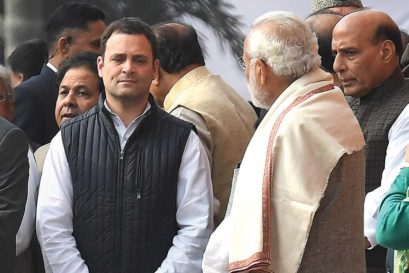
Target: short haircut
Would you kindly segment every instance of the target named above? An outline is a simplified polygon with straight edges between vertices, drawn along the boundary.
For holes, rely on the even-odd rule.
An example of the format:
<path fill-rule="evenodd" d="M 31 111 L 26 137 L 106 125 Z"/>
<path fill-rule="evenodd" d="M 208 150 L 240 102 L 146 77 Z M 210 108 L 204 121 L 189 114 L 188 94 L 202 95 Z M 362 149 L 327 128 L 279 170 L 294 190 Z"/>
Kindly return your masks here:
<path fill-rule="evenodd" d="M 5 90 L 12 98 L 13 96 L 13 89 L 12 87 L 10 74 L 8 69 L 2 65 L 0 65 L 0 80 L 2 80 L 5 85 L 5 87 L 9 90 Z"/>
<path fill-rule="evenodd" d="M 98 76 L 97 62 L 98 54 L 89 52 L 81 52 L 69 58 L 62 62 L 59 68 L 57 75 L 57 84 L 60 85 L 66 73 L 71 69 L 76 68 L 80 68 L 84 67 L 94 74 L 98 80 L 98 88 L 101 93 L 104 89 L 103 80 Z"/>
<path fill-rule="evenodd" d="M 37 39 L 32 39 L 24 42 L 15 49 L 7 59 L 7 64 L 14 73 L 22 73 L 24 80 L 26 80 L 33 76 L 40 74 L 43 65 L 47 62 L 48 58 L 48 52 L 47 47 L 44 41 Z"/>
<path fill-rule="evenodd" d="M 157 59 L 157 42 L 154 34 L 151 28 L 143 21 L 136 17 L 125 17 L 111 23 L 105 30 L 101 38 L 100 53 L 103 58 L 105 53 L 106 48 L 106 44 L 109 38 L 115 33 L 119 33 L 133 35 L 144 35 L 150 43 L 153 57 L 153 59 Z"/>
<path fill-rule="evenodd" d="M 189 25 L 177 23 L 169 23 L 163 24 L 156 25 L 152 28 L 157 40 L 158 54 L 158 58 L 160 61 L 160 65 L 162 69 L 169 73 L 176 73 L 188 66 L 194 64 L 203 66 L 205 63 L 202 50 L 199 41 L 198 36 L 194 28 Z"/>
<path fill-rule="evenodd" d="M 274 74 L 280 77 L 286 78 L 293 81 L 307 73 L 318 68 L 321 64 L 320 57 L 318 53 L 318 49 L 317 38 L 310 28 L 302 19 L 290 12 L 278 11 L 273 11 L 265 14 L 257 18 L 254 22 L 252 28 L 253 33 L 250 37 L 248 51 L 250 57 L 260 59 L 270 66 Z M 256 30 L 260 25 L 268 25 Z"/>
<path fill-rule="evenodd" d="M 393 42 L 395 46 L 395 51 L 397 55 L 400 59 L 403 53 L 403 49 L 400 30 L 399 30 L 398 26 L 394 23 L 386 22 L 382 22 L 380 23 L 379 23 L 375 30 L 375 32 L 373 38 L 374 43 L 377 44 L 386 40 L 389 40 Z"/>
<path fill-rule="evenodd" d="M 50 51 L 53 45 L 64 32 L 67 29 L 80 29 L 85 31 L 89 30 L 88 23 L 100 20 L 105 21 L 105 15 L 103 11 L 95 6 L 87 3 L 81 2 L 71 2 L 61 6 L 54 11 L 50 16 L 46 26 L 46 42 Z"/>

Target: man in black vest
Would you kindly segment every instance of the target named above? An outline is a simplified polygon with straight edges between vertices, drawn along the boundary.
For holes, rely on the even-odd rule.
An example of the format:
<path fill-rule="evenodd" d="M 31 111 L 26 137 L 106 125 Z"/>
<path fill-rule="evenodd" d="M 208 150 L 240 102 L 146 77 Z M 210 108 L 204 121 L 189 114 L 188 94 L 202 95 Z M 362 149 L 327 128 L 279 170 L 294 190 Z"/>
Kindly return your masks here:
<path fill-rule="evenodd" d="M 106 89 L 97 106 L 64 124 L 60 132 L 52 141 L 45 161 L 39 196 L 37 217 L 37 230 L 47 269 L 53 272 L 201 272 L 202 256 L 213 226 L 212 190 L 208 160 L 192 125 L 169 115 L 156 106 L 148 91 L 152 80 L 158 71 L 158 65 L 155 36 L 150 28 L 137 18 L 124 18 L 112 23 L 106 30 L 101 39 L 101 55 L 98 59 L 98 69 Z"/>
<path fill-rule="evenodd" d="M 366 247 L 372 249 L 366 251 L 367 273 L 385 272 L 385 262 L 386 250 L 376 244 L 375 230 L 378 207 L 390 185 L 397 175 L 404 160 L 404 153 L 406 145 L 402 145 L 408 137 L 404 130 L 406 126 L 399 125 L 402 118 L 407 120 L 408 116 L 401 117 L 401 113 L 409 102 L 409 81 L 404 79 L 399 63 L 399 59 L 402 54 L 402 46 L 399 28 L 393 20 L 385 13 L 373 10 L 365 10 L 349 14 L 339 21 L 333 30 L 332 49 L 335 54 L 334 69 L 337 73 L 349 103 L 359 122 L 364 133 L 366 144 L 365 154 L 366 158 L 364 222 L 364 234 L 366 238 Z"/>

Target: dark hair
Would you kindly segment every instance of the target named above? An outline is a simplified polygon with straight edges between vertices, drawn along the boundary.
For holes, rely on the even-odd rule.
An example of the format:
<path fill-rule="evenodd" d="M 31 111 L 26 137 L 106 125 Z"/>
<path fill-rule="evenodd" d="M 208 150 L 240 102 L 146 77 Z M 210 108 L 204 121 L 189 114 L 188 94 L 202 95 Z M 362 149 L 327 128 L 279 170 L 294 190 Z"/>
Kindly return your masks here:
<path fill-rule="evenodd" d="M 373 40 L 375 44 L 376 43 L 382 42 L 386 40 L 390 40 L 394 43 L 395 47 L 395 51 L 400 60 L 400 58 L 403 53 L 403 49 L 400 30 L 396 24 L 387 22 L 389 23 L 380 23 L 376 28 Z"/>
<path fill-rule="evenodd" d="M 105 20 L 105 15 L 103 11 L 95 6 L 87 3 L 81 2 L 71 2 L 61 6 L 54 11 L 50 16 L 46 26 L 46 42 L 49 49 L 51 51 L 53 43 L 60 37 L 64 30 L 69 29 L 74 29 L 89 30 L 88 23 L 100 20 Z"/>
<path fill-rule="evenodd" d="M 328 10 L 321 10 L 310 16 L 306 19 L 311 29 L 315 34 L 317 38 L 318 46 L 318 53 L 321 57 L 321 67 L 327 71 L 333 73 L 333 64 L 335 60 L 335 57 L 332 52 L 332 33 L 335 26 L 343 16 L 338 13 Z M 334 19 L 329 22 L 329 24 L 323 23 L 322 16 L 329 16 Z"/>
<path fill-rule="evenodd" d="M 189 25 L 178 23 L 167 23 L 156 25 L 152 28 L 157 40 L 158 48 L 158 58 L 160 61 L 160 67 L 169 73 L 177 73 L 189 65 L 195 64 L 200 65 L 205 65 L 205 63 L 201 47 L 199 43 L 198 36 L 194 28 Z"/>
<path fill-rule="evenodd" d="M 143 21 L 136 17 L 125 17 L 111 23 L 105 30 L 101 38 L 100 53 L 103 58 L 105 53 L 107 40 L 111 37 L 113 33 L 120 33 L 132 35 L 144 35 L 150 43 L 152 51 L 153 59 L 157 59 L 157 42 L 154 34 L 153 33 L 151 28 Z"/>
<path fill-rule="evenodd" d="M 98 54 L 89 52 L 81 52 L 63 61 L 59 67 L 57 75 L 57 84 L 60 85 L 65 75 L 70 69 L 84 67 L 90 71 L 90 72 L 94 73 L 98 80 L 98 88 L 101 93 L 104 89 L 103 80 L 99 77 L 97 67 L 97 60 Z"/>
<path fill-rule="evenodd" d="M 7 63 L 11 70 L 15 73 L 23 73 L 23 79 L 26 80 L 33 76 L 40 74 L 43 65 L 47 62 L 48 58 L 48 52 L 47 47 L 44 41 L 37 39 L 34 39 L 25 41 L 17 47 L 15 49 L 10 55 L 7 59 Z"/>

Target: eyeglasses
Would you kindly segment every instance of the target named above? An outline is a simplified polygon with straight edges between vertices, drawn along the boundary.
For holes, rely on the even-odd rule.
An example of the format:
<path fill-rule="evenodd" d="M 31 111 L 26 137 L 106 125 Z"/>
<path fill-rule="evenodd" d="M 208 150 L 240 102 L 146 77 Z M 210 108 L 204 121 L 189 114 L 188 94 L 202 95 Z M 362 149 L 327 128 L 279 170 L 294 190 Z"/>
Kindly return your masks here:
<path fill-rule="evenodd" d="M 238 59 L 238 63 L 240 67 L 244 70 L 246 70 L 246 65 L 244 61 L 243 56 L 240 56 Z"/>
<path fill-rule="evenodd" d="M 12 96 L 11 94 L 7 93 L 0 92 L 0 103 L 4 102 L 8 99 L 6 98 L 11 98 Z"/>
<path fill-rule="evenodd" d="M 238 58 L 238 63 L 243 70 L 246 70 L 247 67 L 245 62 L 243 56 L 242 56 Z M 255 57 L 251 57 L 250 59 L 249 57 L 249 61 L 253 59 L 257 59 L 262 61 L 265 65 L 266 63 L 263 59 Z"/>

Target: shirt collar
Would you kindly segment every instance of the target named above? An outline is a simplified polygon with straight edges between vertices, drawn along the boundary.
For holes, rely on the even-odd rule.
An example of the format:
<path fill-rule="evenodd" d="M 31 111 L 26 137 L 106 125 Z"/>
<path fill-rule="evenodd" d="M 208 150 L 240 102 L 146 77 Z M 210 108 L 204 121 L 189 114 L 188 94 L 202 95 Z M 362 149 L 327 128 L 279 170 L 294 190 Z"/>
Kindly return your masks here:
<path fill-rule="evenodd" d="M 53 71 L 56 73 L 58 72 L 56 71 L 58 71 L 56 67 L 49 62 L 45 65 L 48 67 Z"/>
<path fill-rule="evenodd" d="M 151 107 L 151 105 L 148 100 L 148 102 L 147 105 L 142 113 L 143 114 L 141 114 L 133 119 L 130 124 L 130 125 L 134 123 L 137 119 L 138 120 L 142 119 Z M 110 114 L 118 120 L 119 120 L 123 123 L 119 116 L 110 109 L 105 98 L 104 102 L 104 106 Z"/>

